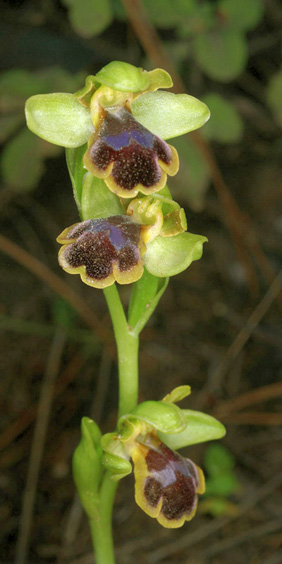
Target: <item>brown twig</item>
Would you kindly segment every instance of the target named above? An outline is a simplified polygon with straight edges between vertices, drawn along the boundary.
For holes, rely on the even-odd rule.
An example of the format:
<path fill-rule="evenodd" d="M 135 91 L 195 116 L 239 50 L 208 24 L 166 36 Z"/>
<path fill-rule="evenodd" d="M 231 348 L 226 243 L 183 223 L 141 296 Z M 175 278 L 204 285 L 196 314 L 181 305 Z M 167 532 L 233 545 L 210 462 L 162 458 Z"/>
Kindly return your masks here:
<path fill-rule="evenodd" d="M 19 416 L 8 428 L 4 430 L 0 436 L 0 451 L 1 451 L 12 443 L 18 436 L 22 434 L 35 419 L 38 409 L 38 403 L 34 403 Z M 81 369 L 84 361 L 82 360 L 81 355 L 75 354 L 70 360 L 70 361 L 60 376 L 55 386 L 54 395 L 56 397 L 62 393 L 68 385 L 77 375 Z"/>
<path fill-rule="evenodd" d="M 282 381 L 277 383 L 271 384 L 266 386 L 260 387 L 240 395 L 228 401 L 221 403 L 216 410 L 216 417 L 222 418 L 220 417 L 226 415 L 227 416 L 239 410 L 261 402 L 281 396 L 282 396 Z"/>
<path fill-rule="evenodd" d="M 258 292 L 258 282 L 255 270 L 249 255 L 246 249 L 246 245 L 248 245 L 266 281 L 270 284 L 275 276 L 275 273 L 268 259 L 265 255 L 257 239 L 257 235 L 252 227 L 246 214 L 242 214 L 236 202 L 232 196 L 225 182 L 215 157 L 209 145 L 198 132 L 193 132 L 191 136 L 194 142 L 198 147 L 208 165 L 211 177 L 222 205 L 226 213 L 224 217 L 228 228 L 231 234 L 238 257 L 244 268 L 246 275 L 246 279 L 250 290 L 255 296 Z M 145 51 L 154 64 L 164 68 L 169 72 L 173 79 L 175 92 L 185 92 L 186 88 L 179 74 L 175 69 L 168 52 L 164 49 L 163 44 L 155 28 L 151 23 L 148 17 L 141 0 L 122 0 L 132 26 L 139 40 Z"/>
<path fill-rule="evenodd" d="M 67 301 L 95 334 L 96 338 L 106 346 L 111 354 L 114 354 L 111 344 L 112 338 L 110 333 L 99 320 L 91 307 L 85 302 L 58 276 L 54 273 L 44 264 L 21 247 L 4 236 L 0 234 L 0 250 L 4 253 L 12 258 L 31 272 L 50 287 L 53 291 Z"/>
<path fill-rule="evenodd" d="M 257 425 L 277 426 L 282 425 L 282 413 L 258 412 L 244 412 L 240 413 L 234 413 L 222 414 L 220 415 L 221 421 L 227 424 L 248 425 Z"/>
<path fill-rule="evenodd" d="M 217 367 L 211 377 L 212 387 L 217 388 L 219 387 L 223 376 L 228 371 L 251 336 L 253 332 L 264 316 L 272 304 L 281 292 L 282 286 L 282 271 L 280 271 L 257 306 L 249 317 L 245 325 L 238 334 L 225 354 L 221 362 Z"/>
<path fill-rule="evenodd" d="M 15 564 L 24 564 L 27 558 L 30 539 L 30 534 L 32 522 L 37 485 L 46 436 L 52 404 L 55 381 L 58 374 L 66 338 L 63 331 L 60 328 L 56 333 L 51 347 L 44 377 L 41 388 L 37 417 L 31 449 L 26 486 L 23 499 L 23 503 L 19 529 L 19 533 L 16 548 Z"/>

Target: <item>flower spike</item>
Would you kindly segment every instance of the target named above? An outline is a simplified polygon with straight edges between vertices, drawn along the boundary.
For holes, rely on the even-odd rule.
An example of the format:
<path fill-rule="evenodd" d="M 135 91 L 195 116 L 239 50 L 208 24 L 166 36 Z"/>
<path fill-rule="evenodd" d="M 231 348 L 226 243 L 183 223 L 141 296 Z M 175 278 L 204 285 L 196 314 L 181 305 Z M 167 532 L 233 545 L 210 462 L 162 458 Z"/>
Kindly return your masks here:
<path fill-rule="evenodd" d="M 121 284 L 131 283 L 139 279 L 143 273 L 143 265 L 140 257 L 146 249 L 141 237 L 141 226 L 127 216 L 120 215 L 102 219 L 93 219 L 78 223 L 64 230 L 56 240 L 63 245 L 59 253 L 59 262 L 63 269 L 72 274 L 80 274 L 81 278 L 86 284 L 98 288 L 104 288 L 112 284 L 116 281 Z"/>
<path fill-rule="evenodd" d="M 131 198 L 136 196 L 139 191 L 145 194 L 149 194 L 159 191 L 164 187 L 168 174 L 172 176 L 177 173 L 179 165 L 177 150 L 142 126 L 125 107 L 106 112 L 106 117 L 99 121 L 99 126 L 89 140 L 88 149 L 84 157 L 84 165 L 93 175 L 104 179 L 109 189 L 123 198 Z"/>

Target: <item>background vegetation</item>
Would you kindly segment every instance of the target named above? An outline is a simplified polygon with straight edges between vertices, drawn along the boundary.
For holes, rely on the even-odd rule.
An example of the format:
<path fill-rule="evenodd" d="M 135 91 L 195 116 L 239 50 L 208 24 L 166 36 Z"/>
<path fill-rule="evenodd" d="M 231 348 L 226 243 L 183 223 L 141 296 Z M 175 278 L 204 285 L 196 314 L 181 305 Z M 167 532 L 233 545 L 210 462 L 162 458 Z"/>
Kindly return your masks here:
<path fill-rule="evenodd" d="M 1 529 L 2 563 L 59 563 L 85 564 L 92 562 L 89 532 L 74 492 L 70 468 L 71 455 L 78 441 L 80 420 L 83 415 L 95 416 L 105 432 L 112 429 L 116 407 L 116 374 L 114 345 L 102 293 L 81 286 L 80 281 L 64 275 L 57 264 L 56 237 L 64 227 L 78 221 L 62 150 L 35 137 L 25 126 L 23 104 L 31 94 L 58 91 L 73 92 L 83 85 L 85 75 L 94 73 L 111 60 L 123 60 L 148 69 L 161 66 L 173 75 L 175 91 L 187 91 L 207 103 L 213 115 L 201 132 L 173 141 L 180 154 L 181 169 L 170 185 L 187 212 L 189 230 L 209 236 L 203 258 L 185 273 L 173 278 L 156 314 L 145 331 L 141 343 L 141 399 L 159 399 L 175 386 L 190 383 L 193 393 L 186 406 L 214 414 L 226 424 L 228 432 L 223 444 L 191 448 L 187 454 L 206 468 L 208 489 L 196 519 L 179 531 L 164 530 L 140 512 L 133 500 L 133 484 L 126 478 L 119 491 L 114 525 L 119 563 L 214 563 L 278 564 L 282 559 L 281 534 L 281 368 L 281 189 L 282 123 L 281 4 L 276 0 L 142 0 L 14 0 L 0 4 L 0 139 L 1 143 L 0 240 L 1 421 L 0 446 Z M 123 287 L 123 298 L 126 304 L 130 290 Z"/>

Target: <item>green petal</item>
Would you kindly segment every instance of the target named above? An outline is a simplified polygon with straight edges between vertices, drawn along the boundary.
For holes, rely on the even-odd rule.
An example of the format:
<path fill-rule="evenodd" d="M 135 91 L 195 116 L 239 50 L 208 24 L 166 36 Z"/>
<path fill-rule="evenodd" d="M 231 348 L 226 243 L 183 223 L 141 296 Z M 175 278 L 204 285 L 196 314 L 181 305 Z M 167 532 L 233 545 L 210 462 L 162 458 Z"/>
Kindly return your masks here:
<path fill-rule="evenodd" d="M 165 433 L 179 433 L 185 426 L 185 419 L 183 413 L 183 411 L 174 404 L 167 403 L 160 401 L 147 401 L 138 405 L 131 413 L 124 416 L 119 420 L 119 427 L 122 426 L 123 422 L 127 420 L 139 420 L 156 430 Z"/>
<path fill-rule="evenodd" d="M 134 117 L 146 128 L 163 139 L 167 139 L 182 135 L 203 126 L 210 117 L 210 113 L 208 107 L 202 102 L 192 96 L 185 94 L 175 94 L 168 92 L 159 91 L 157 92 L 148 92 L 138 97 L 131 105 L 131 110 Z"/>
<path fill-rule="evenodd" d="M 189 385 L 183 385 L 177 387 L 164 397 L 162 401 L 169 403 L 173 403 L 181 401 L 183 399 L 191 394 L 191 389 Z"/>
<path fill-rule="evenodd" d="M 108 188 L 103 180 L 93 176 L 89 173 L 86 173 L 83 180 L 81 203 L 81 215 L 83 220 L 91 219 L 106 218 L 112 216 L 124 214 L 124 210 L 119 198 L 112 192 Z"/>
<path fill-rule="evenodd" d="M 118 480 L 132 472 L 132 467 L 125 453 L 122 442 L 118 439 L 117 433 L 108 433 L 102 436 L 101 443 L 103 449 L 103 453 L 102 462 L 104 467 L 108 470 L 113 473 L 112 478 Z"/>
<path fill-rule="evenodd" d="M 202 249 L 203 243 L 207 241 L 206 237 L 189 233 L 182 233 L 175 236 L 164 238 L 159 236 L 147 245 L 147 250 L 144 256 L 144 263 L 148 271 L 155 276 L 164 277 L 175 275 L 185 270 L 192 262 L 201 258 L 202 254 Z"/>
<path fill-rule="evenodd" d="M 74 95 L 66 93 L 55 93 L 53 94 L 37 95 L 33 96 L 27 100 L 25 109 L 27 122 L 27 125 L 31 131 L 43 139 L 51 143 L 65 147 L 74 148 L 84 144 L 93 132 L 93 126 L 89 111 L 77 101 Z"/>
<path fill-rule="evenodd" d="M 194 444 L 200 443 L 211 440 L 219 439 L 223 437 L 226 432 L 224 426 L 212 416 L 200 412 L 189 410 L 181 410 L 187 424 L 184 430 L 178 433 L 169 434 L 162 432 L 158 432 L 160 439 L 171 449 L 176 450 Z"/>
<path fill-rule="evenodd" d="M 126 92 L 136 92 L 145 90 L 149 86 L 150 82 L 149 74 L 141 68 L 138 68 L 126 62 L 114 61 L 104 67 L 97 73 L 95 78 L 102 84 L 119 91 Z"/>

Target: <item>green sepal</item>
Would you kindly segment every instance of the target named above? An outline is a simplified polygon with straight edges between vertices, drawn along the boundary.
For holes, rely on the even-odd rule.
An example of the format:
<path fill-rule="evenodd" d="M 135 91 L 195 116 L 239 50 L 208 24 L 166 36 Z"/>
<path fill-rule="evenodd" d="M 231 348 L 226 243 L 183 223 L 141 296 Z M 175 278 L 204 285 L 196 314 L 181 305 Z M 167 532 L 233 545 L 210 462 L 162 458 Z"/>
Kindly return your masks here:
<path fill-rule="evenodd" d="M 182 410 L 182 415 L 186 422 L 186 426 L 181 432 L 169 434 L 162 431 L 157 433 L 160 438 L 167 446 L 173 450 L 176 450 L 187 446 L 221 438 L 225 435 L 226 431 L 223 425 L 213 417 L 204 413 L 191 410 Z"/>
<path fill-rule="evenodd" d="M 210 117 L 210 112 L 206 104 L 195 98 L 186 94 L 175 94 L 168 92 L 159 91 L 144 93 L 131 103 L 131 109 L 132 113 L 136 120 L 153 133 L 163 139 L 167 139 L 179 136 L 203 126 Z"/>
<path fill-rule="evenodd" d="M 183 385 L 175 388 L 168 394 L 164 397 L 162 401 L 169 403 L 175 403 L 180 401 L 191 394 L 191 387 L 188 385 Z"/>
<path fill-rule="evenodd" d="M 115 90 L 126 92 L 137 92 L 146 90 L 150 83 L 149 73 L 141 68 L 138 68 L 128 63 L 119 61 L 112 61 L 98 72 L 95 77 L 98 82 Z"/>
<path fill-rule="evenodd" d="M 178 274 L 186 269 L 192 262 L 201 259 L 203 243 L 207 241 L 206 237 L 189 233 L 181 233 L 177 235 L 169 237 L 163 237 L 159 236 L 147 244 L 147 250 L 144 256 L 144 263 L 148 271 L 152 274 L 159 277 L 167 277 Z"/>
<path fill-rule="evenodd" d="M 141 332 L 144 327 L 156 308 L 160 299 L 164 292 L 168 284 L 169 280 L 168 278 L 161 279 L 152 275 L 145 269 L 141 278 L 136 282 L 133 285 L 129 306 L 128 321 L 131 332 L 137 335 Z"/>
<path fill-rule="evenodd" d="M 81 440 L 74 453 L 72 462 L 74 479 L 81 502 L 86 512 L 90 519 L 98 519 L 98 502 L 99 504 L 98 490 L 102 474 L 102 467 L 101 463 L 102 451 L 100 442 L 101 438 L 101 432 L 95 422 L 85 416 L 81 423 Z"/>
<path fill-rule="evenodd" d="M 66 160 L 70 177 L 71 179 L 75 201 L 79 211 L 81 210 L 81 200 L 82 194 L 83 178 L 86 173 L 86 171 L 83 165 L 83 157 L 87 149 L 87 143 L 75 149 L 71 148 L 66 148 Z"/>
<path fill-rule="evenodd" d="M 90 173 L 86 173 L 83 179 L 81 201 L 81 216 L 83 220 L 102 218 L 106 218 L 111 216 L 124 214 L 124 209 L 119 198 L 112 192 L 108 189 L 105 183 L 102 179 L 95 177 Z"/>
<path fill-rule="evenodd" d="M 165 433 L 179 433 L 184 429 L 187 424 L 183 411 L 177 405 L 159 401 L 147 401 L 140 404 L 132 410 L 132 412 L 121 417 L 118 423 L 118 428 L 121 429 L 125 421 L 141 422 L 155 430 Z"/>
<path fill-rule="evenodd" d="M 102 436 L 101 443 L 103 451 L 102 461 L 103 467 L 112 473 L 112 480 L 118 480 L 124 477 L 132 472 L 132 466 L 128 459 L 128 457 L 125 453 L 120 437 L 115 433 L 108 433 Z"/>
<path fill-rule="evenodd" d="M 43 139 L 56 145 L 71 148 L 75 148 L 86 143 L 93 132 L 94 128 L 89 111 L 80 103 L 73 94 L 65 93 L 54 93 L 52 94 L 41 94 L 30 97 L 27 101 L 25 107 L 25 111 L 28 128 L 34 133 Z"/>
<path fill-rule="evenodd" d="M 91 99 L 96 90 L 99 86 L 99 83 L 93 75 L 90 75 L 86 77 L 85 82 L 85 86 L 81 89 L 78 91 L 74 93 L 75 98 L 84 106 L 89 109 Z"/>

